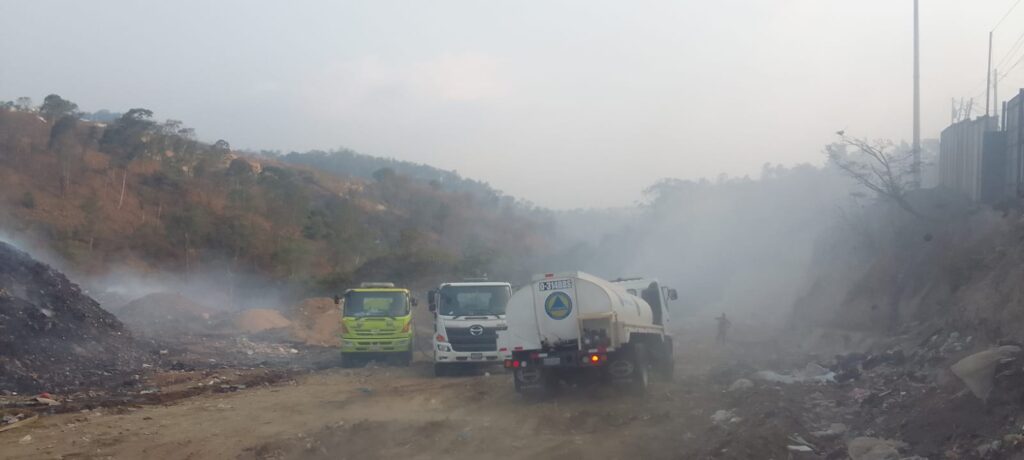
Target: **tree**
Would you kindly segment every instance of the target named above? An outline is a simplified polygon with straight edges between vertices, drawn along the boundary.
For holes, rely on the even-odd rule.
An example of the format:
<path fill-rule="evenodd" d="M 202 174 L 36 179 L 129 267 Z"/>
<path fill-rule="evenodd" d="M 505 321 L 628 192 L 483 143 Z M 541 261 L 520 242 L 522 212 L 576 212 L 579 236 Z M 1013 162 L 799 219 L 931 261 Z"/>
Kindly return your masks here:
<path fill-rule="evenodd" d="M 64 99 L 58 95 L 54 94 L 46 96 L 39 110 L 41 116 L 51 122 L 63 117 L 76 114 L 78 110 L 77 104 Z"/>
<path fill-rule="evenodd" d="M 50 132 L 49 145 L 49 149 L 55 152 L 60 162 L 61 171 L 60 178 L 60 190 L 62 198 L 66 196 L 67 191 L 70 186 L 70 177 L 71 161 L 73 154 L 81 150 L 80 144 L 77 138 L 78 124 L 78 119 L 72 115 L 65 115 L 55 122 Z"/>
<path fill-rule="evenodd" d="M 126 186 L 128 167 L 132 160 L 152 153 L 152 138 L 157 128 L 156 123 L 151 120 L 153 111 L 142 108 L 132 108 L 111 125 L 104 133 L 101 142 L 101 147 L 113 156 L 114 162 L 122 168 L 122 182 L 117 209 L 122 208 Z"/>
<path fill-rule="evenodd" d="M 912 150 L 898 148 L 889 140 L 870 141 L 846 136 L 844 132 L 839 131 L 840 142 L 827 146 L 825 152 L 830 162 L 862 186 L 875 193 L 880 197 L 894 203 L 902 209 L 917 217 L 924 218 L 907 200 L 907 195 L 914 187 L 915 174 L 921 166 L 915 161 Z"/>

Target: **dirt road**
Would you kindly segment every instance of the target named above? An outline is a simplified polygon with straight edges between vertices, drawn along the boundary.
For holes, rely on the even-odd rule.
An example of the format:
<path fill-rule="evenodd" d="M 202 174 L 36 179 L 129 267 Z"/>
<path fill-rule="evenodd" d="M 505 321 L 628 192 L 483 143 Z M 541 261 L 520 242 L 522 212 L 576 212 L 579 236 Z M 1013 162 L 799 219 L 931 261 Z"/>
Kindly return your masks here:
<path fill-rule="evenodd" d="M 513 392 L 509 375 L 497 367 L 488 375 L 434 378 L 427 363 L 418 363 L 410 368 L 330 369 L 303 376 L 289 382 L 231 393 L 204 395 L 161 406 L 92 411 L 46 417 L 33 426 L 0 433 L 0 457 L 18 459 L 55 458 L 179 458 L 183 459 L 372 458 L 703 458 L 785 458 L 785 437 L 796 429 L 800 404 L 787 399 L 777 388 L 756 389 L 743 395 L 726 392 L 705 373 L 682 371 L 675 382 L 657 384 L 646 398 L 623 396 L 603 387 L 568 393 L 547 401 L 527 402 Z M 710 417 L 717 409 L 743 408 L 731 422 L 713 423 Z M 679 359 L 694 371 L 703 367 L 683 354 Z"/>

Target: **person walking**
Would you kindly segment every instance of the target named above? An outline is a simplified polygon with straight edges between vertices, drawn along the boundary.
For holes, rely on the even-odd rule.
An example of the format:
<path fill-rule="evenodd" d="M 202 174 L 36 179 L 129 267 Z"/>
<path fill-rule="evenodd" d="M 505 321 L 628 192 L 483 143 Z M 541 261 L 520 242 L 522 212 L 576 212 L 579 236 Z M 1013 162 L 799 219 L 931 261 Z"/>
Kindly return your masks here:
<path fill-rule="evenodd" d="M 717 327 L 717 336 L 716 340 L 718 344 L 723 344 L 726 342 L 728 330 L 730 328 L 731 324 L 730 320 L 727 318 L 724 312 L 720 316 L 715 318 L 718 324 Z"/>

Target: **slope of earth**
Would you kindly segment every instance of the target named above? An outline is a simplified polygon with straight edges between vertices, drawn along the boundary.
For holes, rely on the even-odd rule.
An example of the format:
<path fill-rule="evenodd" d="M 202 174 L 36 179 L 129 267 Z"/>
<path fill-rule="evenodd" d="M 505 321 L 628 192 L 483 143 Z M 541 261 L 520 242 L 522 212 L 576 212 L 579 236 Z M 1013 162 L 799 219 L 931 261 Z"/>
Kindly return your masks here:
<path fill-rule="evenodd" d="M 71 282 L 61 273 L 33 259 L 28 254 L 0 241 L 0 390 L 24 392 L 58 391 L 105 383 L 130 370 L 139 368 L 142 363 L 142 351 L 121 323 L 111 314 L 102 309 L 97 302 L 82 293 L 78 286 Z"/>

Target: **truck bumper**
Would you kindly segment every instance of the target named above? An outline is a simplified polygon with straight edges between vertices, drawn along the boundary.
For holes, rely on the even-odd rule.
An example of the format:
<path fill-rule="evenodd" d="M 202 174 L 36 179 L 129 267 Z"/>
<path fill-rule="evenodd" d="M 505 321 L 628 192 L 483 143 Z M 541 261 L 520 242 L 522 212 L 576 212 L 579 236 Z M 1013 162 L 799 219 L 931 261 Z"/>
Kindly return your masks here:
<path fill-rule="evenodd" d="M 399 337 L 381 338 L 376 337 L 372 338 L 343 338 L 341 350 L 344 353 L 393 353 L 410 351 L 412 343 L 411 337 Z"/>
<path fill-rule="evenodd" d="M 497 351 L 465 352 L 448 351 L 451 347 L 444 343 L 434 343 L 434 363 L 483 363 L 502 364 L 505 354 Z"/>

